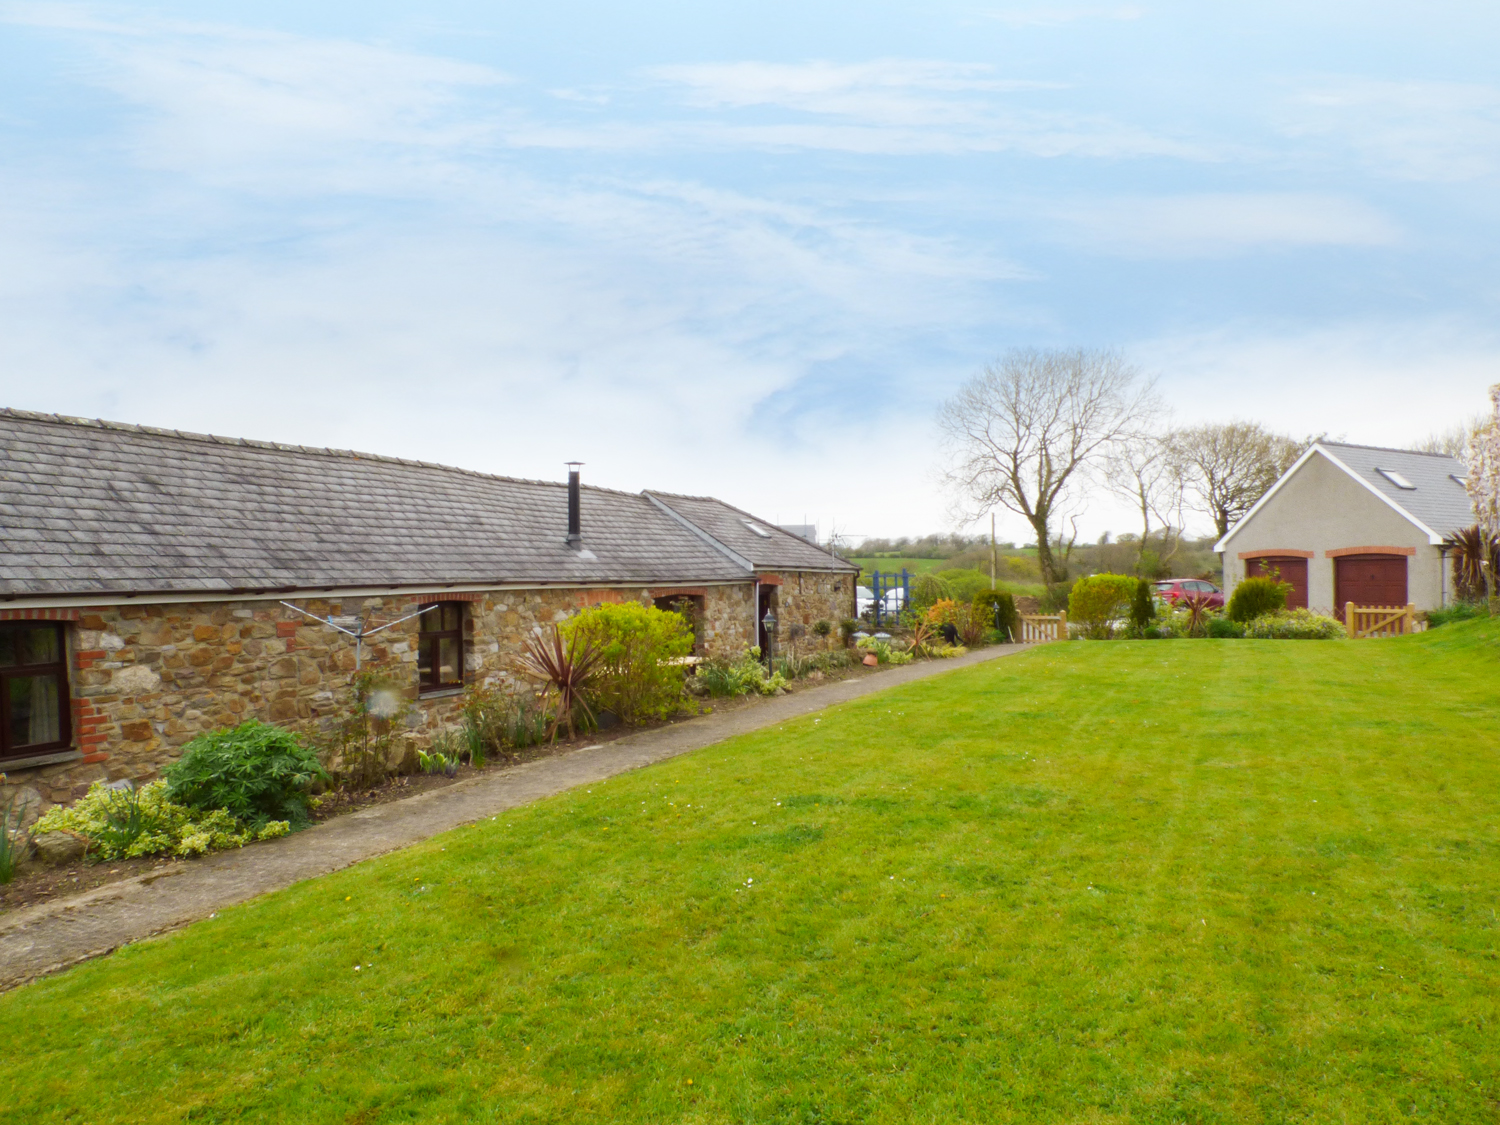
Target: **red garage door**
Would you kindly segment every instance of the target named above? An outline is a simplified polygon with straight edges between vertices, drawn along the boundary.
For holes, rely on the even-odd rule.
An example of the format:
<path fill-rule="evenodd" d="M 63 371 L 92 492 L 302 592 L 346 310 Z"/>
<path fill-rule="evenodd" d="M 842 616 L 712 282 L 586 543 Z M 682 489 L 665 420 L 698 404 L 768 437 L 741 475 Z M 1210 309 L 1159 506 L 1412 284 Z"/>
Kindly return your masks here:
<path fill-rule="evenodd" d="M 1407 558 L 1403 555 L 1352 555 L 1335 558 L 1335 593 L 1336 611 L 1341 618 L 1345 604 L 1350 602 L 1363 606 L 1403 606 L 1407 604 Z"/>
<path fill-rule="evenodd" d="M 1300 557 L 1266 557 L 1246 560 L 1246 577 L 1268 576 L 1273 569 L 1281 581 L 1290 584 L 1292 588 L 1287 597 L 1287 606 L 1292 609 L 1308 607 L 1308 574 L 1307 559 Z"/>

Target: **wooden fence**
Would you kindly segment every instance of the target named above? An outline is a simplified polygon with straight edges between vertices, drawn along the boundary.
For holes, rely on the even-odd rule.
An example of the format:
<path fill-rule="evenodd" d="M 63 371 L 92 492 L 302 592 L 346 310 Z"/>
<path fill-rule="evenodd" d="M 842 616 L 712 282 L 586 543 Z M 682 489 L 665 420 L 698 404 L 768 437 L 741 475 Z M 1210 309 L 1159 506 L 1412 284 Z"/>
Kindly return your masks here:
<path fill-rule="evenodd" d="M 1021 635 L 1020 639 L 1022 643 L 1041 643 L 1068 640 L 1068 633 L 1066 612 L 1062 611 L 1055 615 L 1021 615 Z"/>
<path fill-rule="evenodd" d="M 1351 602 L 1345 604 L 1344 618 L 1349 639 L 1404 635 L 1415 630 L 1415 607 L 1412 603 L 1404 606 L 1358 606 Z"/>

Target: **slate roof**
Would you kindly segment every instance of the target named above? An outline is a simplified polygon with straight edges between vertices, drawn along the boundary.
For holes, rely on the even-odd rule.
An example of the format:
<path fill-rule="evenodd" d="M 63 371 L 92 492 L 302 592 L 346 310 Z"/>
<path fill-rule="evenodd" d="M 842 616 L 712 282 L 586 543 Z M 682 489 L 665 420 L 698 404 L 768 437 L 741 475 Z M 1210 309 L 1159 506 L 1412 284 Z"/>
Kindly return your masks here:
<path fill-rule="evenodd" d="M 858 567 L 809 542 L 751 514 L 711 497 L 698 497 L 648 491 L 647 495 L 655 498 L 738 555 L 748 560 L 758 570 L 822 570 L 857 573 Z M 767 534 L 759 534 L 751 527 L 757 527 Z"/>
<path fill-rule="evenodd" d="M 1460 482 L 1466 474 L 1462 463 L 1448 455 L 1325 442 L 1317 444 L 1353 473 L 1428 528 L 1444 536 L 1474 523 L 1476 518 L 1465 487 Z M 1401 489 L 1376 470 L 1383 469 L 1395 471 L 1416 487 L 1412 490 Z"/>
<path fill-rule="evenodd" d="M 594 558 L 566 547 L 566 484 L 498 477 L 450 467 L 351 452 L 234 439 L 0 409 L 0 597 L 109 593 L 240 592 L 334 587 L 482 585 L 507 583 L 678 584 L 751 578 L 745 564 L 680 523 L 644 496 L 585 486 L 581 496 L 583 546 Z M 812 551 L 825 566 L 830 556 Z"/>

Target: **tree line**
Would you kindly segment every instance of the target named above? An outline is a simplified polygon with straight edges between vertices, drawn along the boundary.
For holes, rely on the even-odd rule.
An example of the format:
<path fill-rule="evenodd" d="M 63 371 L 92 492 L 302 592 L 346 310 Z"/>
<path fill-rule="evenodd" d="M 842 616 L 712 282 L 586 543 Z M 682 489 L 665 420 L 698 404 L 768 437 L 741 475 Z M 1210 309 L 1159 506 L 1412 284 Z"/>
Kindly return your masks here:
<path fill-rule="evenodd" d="M 938 420 L 948 456 L 946 479 L 967 519 L 1001 507 L 1024 517 L 1035 533 L 1042 579 L 1050 585 L 1067 579 L 1067 557 L 1076 538 L 1076 520 L 1091 488 L 1102 487 L 1129 502 L 1140 517 L 1139 568 L 1151 571 L 1175 553 L 1190 513 L 1208 518 L 1222 537 L 1318 437 L 1295 438 L 1246 421 L 1173 427 L 1152 382 L 1114 350 L 1019 350 L 982 369 L 939 409 Z"/>

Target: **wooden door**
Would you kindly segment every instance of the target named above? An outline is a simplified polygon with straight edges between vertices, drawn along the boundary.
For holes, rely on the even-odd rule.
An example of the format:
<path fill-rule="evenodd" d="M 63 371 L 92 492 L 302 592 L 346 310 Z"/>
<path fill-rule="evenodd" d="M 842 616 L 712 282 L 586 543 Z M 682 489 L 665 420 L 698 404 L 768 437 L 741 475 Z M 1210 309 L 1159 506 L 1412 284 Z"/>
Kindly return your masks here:
<path fill-rule="evenodd" d="M 1335 606 L 1337 615 L 1342 618 L 1345 604 L 1350 602 L 1362 606 L 1403 606 L 1407 604 L 1407 557 L 1403 555 L 1353 555 L 1335 558 Z"/>
<path fill-rule="evenodd" d="M 1291 609 L 1308 608 L 1308 566 L 1305 557 L 1276 557 L 1254 558 L 1246 561 L 1246 577 L 1268 576 L 1271 569 L 1276 572 L 1280 580 L 1293 587 L 1287 596 L 1287 607 Z"/>

